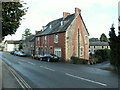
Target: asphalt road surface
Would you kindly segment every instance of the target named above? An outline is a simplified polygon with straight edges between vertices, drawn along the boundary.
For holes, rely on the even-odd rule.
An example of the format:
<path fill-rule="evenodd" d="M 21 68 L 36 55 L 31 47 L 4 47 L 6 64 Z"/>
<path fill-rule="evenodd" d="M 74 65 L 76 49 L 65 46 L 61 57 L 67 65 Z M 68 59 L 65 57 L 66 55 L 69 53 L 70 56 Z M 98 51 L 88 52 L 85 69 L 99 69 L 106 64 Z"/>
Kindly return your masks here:
<path fill-rule="evenodd" d="M 65 63 L 57 62 L 52 62 L 40 61 L 26 57 L 20 57 L 12 55 L 8 53 L 3 53 L 2 58 L 3 62 L 5 62 L 10 67 L 16 71 L 14 72 L 17 72 L 21 78 L 25 80 L 26 83 L 32 88 L 118 88 L 119 84 L 118 79 L 118 74 L 110 71 L 102 70 L 98 68 L 90 67 L 86 65 L 82 65 L 80 64 L 78 65 Z M 1 55 L 2 53 L 3 52 L 0 52 Z M 3 76 L 4 78 L 4 75 Z"/>

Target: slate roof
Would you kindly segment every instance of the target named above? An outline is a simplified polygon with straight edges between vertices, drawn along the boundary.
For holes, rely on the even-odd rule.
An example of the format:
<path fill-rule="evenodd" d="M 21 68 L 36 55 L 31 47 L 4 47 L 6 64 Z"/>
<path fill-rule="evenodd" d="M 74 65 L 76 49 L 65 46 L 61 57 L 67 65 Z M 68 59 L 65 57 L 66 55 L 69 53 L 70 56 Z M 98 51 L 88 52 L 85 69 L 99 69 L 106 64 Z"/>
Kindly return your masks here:
<path fill-rule="evenodd" d="M 56 34 L 57 33 L 65 32 L 71 23 L 72 23 L 72 22 L 75 18 L 76 17 L 76 14 L 72 14 L 68 16 L 65 19 L 64 18 L 60 18 L 50 22 L 45 26 L 47 28 L 43 31 L 41 33 L 38 33 L 36 36 L 44 36 L 44 35 Z M 63 25 L 61 25 L 61 21 L 63 21 Z M 85 25 L 85 24 L 82 18 L 82 17 L 81 18 L 82 19 L 83 23 Z M 51 28 L 50 28 L 50 25 L 51 25 Z M 85 28 L 87 27 L 85 26 Z M 81 16 L 81 15 L 80 15 Z M 86 29 L 87 30 L 87 29 Z M 88 32 L 88 31 L 87 31 Z M 89 34 L 89 33 L 88 34 Z"/>
<path fill-rule="evenodd" d="M 4 41 L 7 42 L 9 44 L 18 44 L 22 41 L 20 40 L 8 40 Z"/>
<path fill-rule="evenodd" d="M 35 39 L 35 35 L 34 35 L 28 40 L 31 42 L 33 42 Z"/>
<path fill-rule="evenodd" d="M 67 28 L 71 23 L 74 19 L 75 18 L 75 14 L 72 14 L 68 16 L 64 19 L 62 18 L 60 18 L 50 22 L 46 25 L 47 28 L 39 34 L 35 35 L 38 36 L 46 35 L 53 34 L 63 32 L 65 32 Z M 61 21 L 63 21 L 63 25 L 61 27 Z M 50 27 L 51 24 L 51 29 Z"/>
<path fill-rule="evenodd" d="M 109 46 L 109 43 L 107 42 L 89 42 L 89 45 L 92 46 Z"/>
<path fill-rule="evenodd" d="M 29 35 L 31 36 L 27 36 L 24 41 L 25 42 L 31 41 L 31 39 L 32 39 L 36 36 L 34 35 Z"/>

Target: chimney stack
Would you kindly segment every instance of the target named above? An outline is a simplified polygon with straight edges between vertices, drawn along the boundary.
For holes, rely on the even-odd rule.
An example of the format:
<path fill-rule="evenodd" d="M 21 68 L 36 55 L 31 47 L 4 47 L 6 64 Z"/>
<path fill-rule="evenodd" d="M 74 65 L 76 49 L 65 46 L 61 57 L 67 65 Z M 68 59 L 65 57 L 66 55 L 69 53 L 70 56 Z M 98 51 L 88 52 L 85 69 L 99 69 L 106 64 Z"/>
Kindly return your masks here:
<path fill-rule="evenodd" d="M 36 29 L 35 34 L 37 34 L 41 31 L 37 31 Z"/>
<path fill-rule="evenodd" d="M 80 14 L 81 13 L 81 9 L 77 8 L 75 8 L 75 14 Z"/>
<path fill-rule="evenodd" d="M 65 18 L 71 14 L 67 12 L 63 12 L 63 18 Z"/>

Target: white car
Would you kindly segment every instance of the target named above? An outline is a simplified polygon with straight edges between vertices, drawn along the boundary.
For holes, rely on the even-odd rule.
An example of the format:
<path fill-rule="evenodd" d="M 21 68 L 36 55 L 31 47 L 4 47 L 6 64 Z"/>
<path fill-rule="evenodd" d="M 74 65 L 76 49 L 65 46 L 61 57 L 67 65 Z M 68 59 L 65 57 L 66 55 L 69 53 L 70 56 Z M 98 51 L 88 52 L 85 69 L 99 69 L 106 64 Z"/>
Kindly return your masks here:
<path fill-rule="evenodd" d="M 28 56 L 23 52 L 20 51 L 16 54 L 18 54 L 18 56 Z"/>
<path fill-rule="evenodd" d="M 18 52 L 20 51 L 14 51 L 14 55 L 18 55 Z"/>
<path fill-rule="evenodd" d="M 44 55 L 35 55 L 35 59 L 41 59 L 43 56 Z"/>

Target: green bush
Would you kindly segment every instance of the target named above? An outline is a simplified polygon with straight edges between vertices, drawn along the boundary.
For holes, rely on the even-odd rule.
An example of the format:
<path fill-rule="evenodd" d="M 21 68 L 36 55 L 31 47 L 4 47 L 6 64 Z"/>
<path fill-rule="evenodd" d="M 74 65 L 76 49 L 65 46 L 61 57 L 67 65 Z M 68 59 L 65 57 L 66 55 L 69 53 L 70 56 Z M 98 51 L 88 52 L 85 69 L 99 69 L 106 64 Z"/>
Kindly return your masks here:
<path fill-rule="evenodd" d="M 94 58 L 90 58 L 89 60 L 90 64 L 95 64 L 99 61 L 98 58 L 92 57 Z"/>
<path fill-rule="evenodd" d="M 98 62 L 102 62 L 108 60 L 110 56 L 110 50 L 108 49 L 99 49 L 101 50 L 96 50 L 95 53 L 95 57 L 98 58 Z"/>
<path fill-rule="evenodd" d="M 88 60 L 77 57 L 73 56 L 71 57 L 72 63 L 77 64 L 87 64 L 88 62 Z"/>

